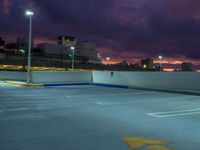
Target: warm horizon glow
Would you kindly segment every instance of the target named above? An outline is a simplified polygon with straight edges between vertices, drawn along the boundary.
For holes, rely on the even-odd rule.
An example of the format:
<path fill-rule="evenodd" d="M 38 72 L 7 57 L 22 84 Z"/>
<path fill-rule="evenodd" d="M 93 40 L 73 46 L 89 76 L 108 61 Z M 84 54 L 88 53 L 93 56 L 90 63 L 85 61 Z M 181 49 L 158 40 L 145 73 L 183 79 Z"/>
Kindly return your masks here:
<path fill-rule="evenodd" d="M 173 72 L 174 70 L 174 68 L 164 68 L 163 71 L 168 72 Z"/>

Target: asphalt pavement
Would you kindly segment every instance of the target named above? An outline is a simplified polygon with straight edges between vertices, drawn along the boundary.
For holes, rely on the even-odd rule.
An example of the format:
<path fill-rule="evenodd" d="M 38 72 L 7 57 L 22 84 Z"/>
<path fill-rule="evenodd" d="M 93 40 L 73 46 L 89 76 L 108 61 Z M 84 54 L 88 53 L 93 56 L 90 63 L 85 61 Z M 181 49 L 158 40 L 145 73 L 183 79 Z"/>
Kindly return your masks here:
<path fill-rule="evenodd" d="M 200 96 L 181 94 L 160 92 L 129 89 L 115 88 L 99 86 L 85 85 L 74 86 L 28 87 L 10 85 L 0 81 L 0 150 L 125 150 L 132 149 L 167 150 L 171 149 L 178 150 L 200 150 Z"/>

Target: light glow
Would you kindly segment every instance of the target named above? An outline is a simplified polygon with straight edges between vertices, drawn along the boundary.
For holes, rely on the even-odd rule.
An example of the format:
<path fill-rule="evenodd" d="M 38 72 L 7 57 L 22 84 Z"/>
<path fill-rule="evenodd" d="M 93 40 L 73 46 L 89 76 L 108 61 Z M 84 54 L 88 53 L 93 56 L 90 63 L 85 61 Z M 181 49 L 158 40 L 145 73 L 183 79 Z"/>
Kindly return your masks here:
<path fill-rule="evenodd" d="M 174 70 L 174 68 L 164 68 L 163 71 L 168 72 L 173 72 Z"/>
<path fill-rule="evenodd" d="M 110 57 L 106 57 L 106 60 L 109 61 L 110 61 Z"/>
<path fill-rule="evenodd" d="M 143 68 L 146 69 L 147 67 L 146 63 L 145 65 L 144 63 Z"/>
<path fill-rule="evenodd" d="M 164 59 L 163 58 L 161 55 L 157 57 L 160 59 Z"/>
<path fill-rule="evenodd" d="M 31 11 L 27 10 L 26 13 L 27 16 L 31 16 L 35 14 Z"/>
<path fill-rule="evenodd" d="M 70 49 L 73 50 L 76 48 L 73 46 L 71 46 Z"/>

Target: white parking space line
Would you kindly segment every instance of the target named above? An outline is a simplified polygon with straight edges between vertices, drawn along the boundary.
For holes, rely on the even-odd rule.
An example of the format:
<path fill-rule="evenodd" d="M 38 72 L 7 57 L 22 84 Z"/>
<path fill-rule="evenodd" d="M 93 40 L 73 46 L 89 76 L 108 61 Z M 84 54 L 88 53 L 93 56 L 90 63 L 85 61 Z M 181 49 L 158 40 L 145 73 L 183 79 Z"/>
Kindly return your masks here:
<path fill-rule="evenodd" d="M 144 103 L 153 103 L 158 102 L 158 100 L 148 101 L 144 100 L 146 101 L 134 101 L 122 102 L 114 103 L 100 102 L 96 102 L 96 104 L 101 105 L 126 105 L 131 104 Z"/>
<path fill-rule="evenodd" d="M 33 103 L 57 103 L 54 101 L 16 101 L 14 102 L 0 102 L 0 104 L 21 104 L 26 103 L 24 104 Z"/>
<path fill-rule="evenodd" d="M 171 117 L 180 116 L 191 115 L 200 114 L 200 108 L 196 108 L 198 109 L 191 109 L 185 110 L 171 111 L 162 112 L 148 113 L 146 114 L 148 115 L 156 117 Z"/>
<path fill-rule="evenodd" d="M 95 104 L 102 105 L 124 105 L 133 104 L 148 103 L 154 103 L 161 102 L 165 101 L 163 102 L 173 101 L 177 100 L 177 97 L 163 97 L 165 98 L 161 98 L 157 99 L 159 98 L 154 99 L 156 98 L 152 98 L 137 100 L 127 101 L 113 102 L 109 102 L 103 101 L 95 102 Z"/>
<path fill-rule="evenodd" d="M 2 109 L 1 108 L 0 113 L 9 112 L 22 111 L 29 110 L 29 108 L 14 108 L 10 109 Z"/>
<path fill-rule="evenodd" d="M 95 97 L 93 98 L 104 97 L 121 96 L 134 96 L 138 95 L 151 94 L 158 94 L 155 92 L 143 92 L 139 93 L 127 92 L 120 92 L 116 93 L 112 93 L 104 94 L 100 93 L 94 94 L 86 94 L 88 95 L 84 94 L 84 95 L 80 93 L 81 94 L 77 93 L 77 95 L 67 95 L 64 97 L 76 97 L 74 98 L 79 97 L 84 97 L 88 98 L 86 97 L 90 98 Z"/>
<path fill-rule="evenodd" d="M 44 97 L 47 98 L 48 97 L 55 96 L 53 95 L 46 95 L 48 94 L 44 95 L 45 94 L 41 95 L 39 94 L 35 94 L 33 95 L 20 95 L 22 96 L 18 95 L 10 95 L 6 97 L 0 97 L 0 99 L 16 99 L 29 98 L 29 97 L 32 98 L 32 97 L 34 98 L 37 97 L 35 98 L 39 97 L 38 98 L 42 97 L 40 98 Z"/>

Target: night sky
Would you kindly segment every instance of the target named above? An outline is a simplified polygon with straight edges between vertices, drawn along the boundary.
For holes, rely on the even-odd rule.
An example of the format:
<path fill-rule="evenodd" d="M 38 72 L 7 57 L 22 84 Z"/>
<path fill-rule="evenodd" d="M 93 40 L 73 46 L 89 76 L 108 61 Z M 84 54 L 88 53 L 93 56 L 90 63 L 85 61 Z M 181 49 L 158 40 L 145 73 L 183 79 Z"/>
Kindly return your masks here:
<path fill-rule="evenodd" d="M 175 64 L 180 63 L 183 61 L 189 61 L 196 65 L 200 66 L 200 0 L 115 0 L 0 0 L 0 17 L 1 21 L 0 26 L 0 35 L 7 41 L 15 41 L 17 36 L 28 34 L 28 19 L 24 14 L 25 10 L 29 9 L 33 10 L 35 14 L 33 20 L 33 34 L 35 43 L 46 42 L 56 42 L 56 38 L 60 35 L 69 35 L 77 37 L 80 42 L 86 40 L 96 43 L 97 47 L 103 57 L 110 56 L 112 61 L 116 62 L 124 60 L 135 63 L 140 59 L 147 58 L 152 58 L 156 60 L 157 56 L 162 54 L 166 63 Z"/>

